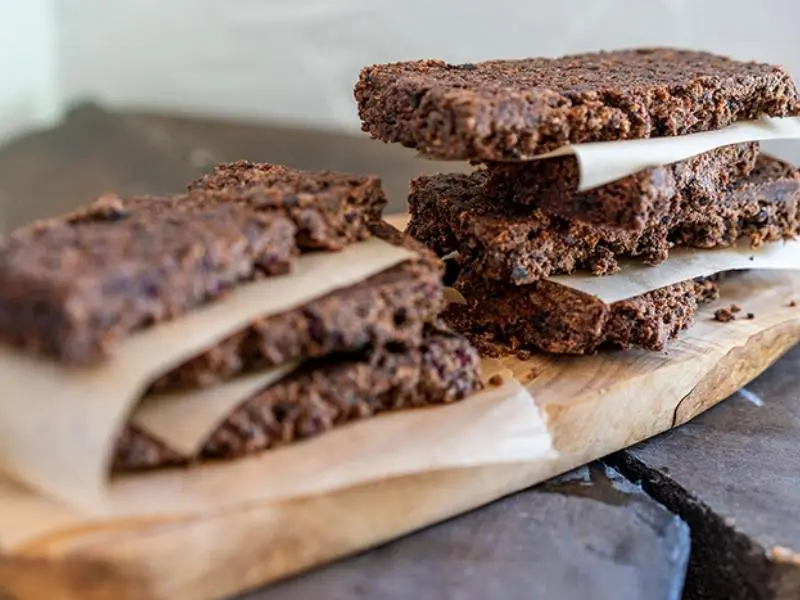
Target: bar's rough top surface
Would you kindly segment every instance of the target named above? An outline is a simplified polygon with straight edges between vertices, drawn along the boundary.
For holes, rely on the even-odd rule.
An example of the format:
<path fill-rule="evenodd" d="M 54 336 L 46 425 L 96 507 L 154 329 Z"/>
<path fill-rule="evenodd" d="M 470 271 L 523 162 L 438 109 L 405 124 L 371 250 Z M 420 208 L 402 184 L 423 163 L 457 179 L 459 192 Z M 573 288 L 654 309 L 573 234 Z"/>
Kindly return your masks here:
<path fill-rule="evenodd" d="M 498 160 L 517 159 L 548 152 L 567 144 L 673 136 L 719 129 L 741 120 L 752 120 L 763 114 L 780 117 L 799 114 L 798 91 L 790 75 L 781 66 L 752 62 L 743 62 L 703 52 L 663 48 L 644 48 L 574 55 L 557 58 L 533 58 L 452 65 L 440 60 L 425 60 L 369 66 L 363 69 L 354 90 L 363 130 L 379 140 L 399 143 L 435 157 L 463 160 Z"/>
<path fill-rule="evenodd" d="M 33 224 L 12 232 L 0 245 L 0 339 L 27 350 L 47 355 L 68 362 L 93 362 L 106 356 L 110 346 L 135 330 L 180 316 L 237 284 L 264 274 L 275 275 L 288 272 L 296 252 L 294 223 L 280 214 L 261 213 L 242 205 L 200 206 L 187 197 L 176 196 L 126 202 L 118 199 L 103 200 L 73 215 Z"/>
<path fill-rule="evenodd" d="M 213 171 L 188 185 L 189 192 L 196 197 L 204 197 L 208 202 L 229 203 L 234 202 L 245 203 L 261 210 L 283 212 L 294 221 L 298 229 L 297 241 L 300 248 L 306 250 L 324 249 L 336 250 L 348 244 L 368 237 L 370 224 L 379 219 L 387 201 L 378 176 L 346 174 L 329 171 L 306 171 L 270 163 L 256 163 L 244 160 L 217 165 Z"/>

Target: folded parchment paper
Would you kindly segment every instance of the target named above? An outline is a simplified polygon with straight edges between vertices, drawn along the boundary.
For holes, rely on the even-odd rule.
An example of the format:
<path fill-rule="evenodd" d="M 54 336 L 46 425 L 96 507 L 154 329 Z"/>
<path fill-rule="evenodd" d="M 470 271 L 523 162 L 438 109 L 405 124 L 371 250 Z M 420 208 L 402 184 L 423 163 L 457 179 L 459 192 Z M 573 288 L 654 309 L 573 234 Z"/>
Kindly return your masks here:
<path fill-rule="evenodd" d="M 296 368 L 300 360 L 243 375 L 210 387 L 185 391 L 148 395 L 135 407 L 129 422 L 139 427 L 185 458 L 190 459 L 197 457 L 211 434 L 235 408 L 258 392 L 277 382 Z"/>
<path fill-rule="evenodd" d="M 679 282 L 723 272 L 747 269 L 760 270 L 791 270 L 800 269 L 800 241 L 792 240 L 765 243 L 758 247 L 751 247 L 749 239 L 741 239 L 737 245 L 726 248 L 702 249 L 678 248 L 670 250 L 669 257 L 661 264 L 654 266 L 645 265 L 641 261 L 629 260 L 620 261 L 621 270 L 614 274 L 598 277 L 585 272 L 550 277 L 550 281 L 590 294 L 607 303 L 611 303 L 632 297 Z"/>
<path fill-rule="evenodd" d="M 351 486 L 422 473 L 496 464 L 555 460 L 551 435 L 533 398 L 498 360 L 487 359 L 481 365 L 486 381 L 499 374 L 500 385 L 488 384 L 485 390 L 454 404 L 392 412 L 342 426 L 315 438 L 233 461 L 212 462 L 189 468 L 165 469 L 147 473 L 114 475 L 99 503 L 79 507 L 62 505 L 0 475 L 0 549 L 4 551 L 23 551 L 40 539 L 80 527 L 100 527 L 107 519 L 156 519 L 160 517 L 225 511 L 237 506 L 252 506 L 256 503 L 285 501 L 320 495 Z"/>
<path fill-rule="evenodd" d="M 758 120 L 737 123 L 724 129 L 681 136 L 590 143 L 569 145 L 545 154 L 527 157 L 514 161 L 543 159 L 574 154 L 580 166 L 580 175 L 578 191 L 585 191 L 617 180 L 647 168 L 670 164 L 724 146 L 746 142 L 800 138 L 800 117 L 775 118 L 763 117 Z"/>

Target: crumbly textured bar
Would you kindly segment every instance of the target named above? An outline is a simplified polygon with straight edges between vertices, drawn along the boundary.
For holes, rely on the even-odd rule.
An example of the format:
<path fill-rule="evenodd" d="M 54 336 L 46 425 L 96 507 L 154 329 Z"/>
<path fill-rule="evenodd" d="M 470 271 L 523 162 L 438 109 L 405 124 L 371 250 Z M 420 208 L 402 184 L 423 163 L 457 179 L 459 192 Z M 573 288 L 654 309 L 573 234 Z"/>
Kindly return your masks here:
<path fill-rule="evenodd" d="M 480 348 L 487 342 L 498 342 L 514 350 L 539 350 L 563 354 L 589 354 L 604 346 L 623 348 L 638 347 L 651 350 L 662 350 L 667 343 L 692 324 L 698 305 L 717 298 L 717 284 L 710 279 L 683 282 L 609 305 L 592 296 L 546 280 L 523 286 L 491 282 L 464 270 L 454 285 L 467 300 L 467 304 L 451 304 L 442 317 L 453 329 L 466 333 Z"/>
<path fill-rule="evenodd" d="M 333 353 L 356 352 L 366 349 L 394 345 L 399 348 L 418 347 L 421 342 L 424 325 L 435 318 L 444 306 L 440 271 L 424 261 L 415 261 L 401 264 L 356 285 L 333 293 L 293 310 L 254 322 L 245 330 L 235 334 L 213 348 L 162 377 L 153 386 L 156 390 L 179 389 L 209 386 L 242 372 L 303 358 L 318 357 Z"/>
<path fill-rule="evenodd" d="M 760 115 L 783 116 L 798 114 L 798 92 L 789 74 L 779 66 L 738 61 L 702 52 L 655 48 L 573 55 L 555 59 L 537 58 L 451 65 L 436 59 L 364 67 L 354 91 L 364 132 L 382 141 L 400 143 L 436 157 L 463 160 L 502 160 L 523 158 L 551 151 L 566 144 L 670 136 L 719 129 L 737 121 L 755 119 Z"/>
<path fill-rule="evenodd" d="M 129 207 L 115 199 L 104 201 L 69 217 L 36 223 L 11 233 L 0 245 L 0 339 L 28 351 L 52 357 L 64 362 L 87 363 L 103 359 L 114 344 L 137 329 L 174 318 L 223 293 L 239 282 L 260 276 L 287 273 L 296 252 L 294 223 L 280 214 L 262 213 L 244 205 L 199 206 L 184 197 L 153 198 Z"/>
<path fill-rule="evenodd" d="M 484 193 L 488 173 L 434 175 L 413 180 L 409 201 L 411 217 L 407 232 L 442 256 L 457 250 L 457 260 L 481 270 L 485 278 L 522 284 L 528 284 L 553 274 L 570 273 L 577 269 L 588 269 L 599 275 L 618 270 L 617 257 L 635 256 L 650 264 L 657 264 L 666 258 L 672 244 L 706 248 L 732 245 L 740 236 L 750 236 L 754 244 L 795 236 L 800 228 L 800 175 L 791 166 L 761 155 L 751 175 L 737 182 L 715 204 L 705 204 L 702 198 L 684 202 L 671 213 L 650 222 L 640 231 L 594 225 L 550 213 L 492 200 Z"/>
<path fill-rule="evenodd" d="M 188 186 L 191 193 L 204 195 L 216 202 L 243 202 L 263 210 L 280 211 L 292 219 L 298 228 L 297 244 L 305 250 L 321 249 L 336 250 L 347 244 L 367 238 L 369 223 L 379 219 L 387 201 L 379 177 L 343 174 L 326 171 L 315 172 L 298 170 L 275 164 L 239 161 L 218 165 L 212 174 L 204 176 Z"/>
<path fill-rule="evenodd" d="M 764 242 L 793 238 L 800 233 L 800 170 L 775 158 L 762 155 L 757 160 L 756 167 L 749 177 L 742 179 L 731 187 L 728 196 L 716 205 L 705 205 L 701 202 L 683 207 L 682 216 L 661 228 L 668 228 L 670 241 L 673 245 L 706 248 L 733 245 L 739 237 L 749 237 L 753 245 L 757 246 Z"/>
<path fill-rule="evenodd" d="M 440 328 L 428 332 L 419 348 L 398 350 L 387 347 L 367 356 L 335 355 L 313 361 L 245 402 L 213 433 L 203 449 L 202 458 L 233 458 L 254 453 L 317 435 L 348 422 L 386 411 L 458 401 L 480 387 L 479 359 L 477 353 L 464 338 Z M 118 470 L 143 469 L 179 463 L 181 458 L 141 430 L 129 427 L 118 441 L 114 468 Z"/>
<path fill-rule="evenodd" d="M 488 176 L 485 193 L 500 202 L 513 202 L 594 224 L 638 230 L 674 213 L 682 206 L 714 205 L 720 202 L 733 182 L 749 175 L 755 167 L 760 144 L 753 142 L 719 148 L 673 164 L 646 169 L 628 177 L 588 191 L 577 193 L 580 172 L 576 157 L 571 155 L 545 160 L 511 163 L 492 163 L 487 165 Z"/>

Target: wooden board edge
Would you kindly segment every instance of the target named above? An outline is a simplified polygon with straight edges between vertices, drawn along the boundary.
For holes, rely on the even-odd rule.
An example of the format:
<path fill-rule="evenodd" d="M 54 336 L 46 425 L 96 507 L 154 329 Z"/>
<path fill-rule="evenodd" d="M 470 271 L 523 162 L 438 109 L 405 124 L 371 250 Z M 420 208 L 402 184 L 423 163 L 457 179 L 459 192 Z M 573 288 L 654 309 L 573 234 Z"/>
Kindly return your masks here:
<path fill-rule="evenodd" d="M 744 344 L 737 346 L 725 354 L 703 378 L 697 382 L 689 394 L 683 397 L 676 407 L 671 428 L 687 422 L 703 412 L 711 408 L 749 383 L 765 371 L 790 349 L 800 341 L 800 322 L 787 322 L 755 334 Z"/>

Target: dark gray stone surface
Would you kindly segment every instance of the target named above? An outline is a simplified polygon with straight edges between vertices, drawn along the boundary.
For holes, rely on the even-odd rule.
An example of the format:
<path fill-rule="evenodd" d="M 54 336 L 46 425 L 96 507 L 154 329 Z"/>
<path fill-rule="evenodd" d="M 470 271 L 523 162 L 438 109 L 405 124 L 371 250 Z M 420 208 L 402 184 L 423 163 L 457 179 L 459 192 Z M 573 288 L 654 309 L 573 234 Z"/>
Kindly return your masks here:
<path fill-rule="evenodd" d="M 180 191 L 187 181 L 201 172 L 187 161 L 168 154 L 143 133 L 142 129 L 128 126 L 120 117 L 91 105 L 84 105 L 71 112 L 60 127 L 21 138 L 0 149 L 0 189 L 1 229 L 6 231 L 35 219 L 63 213 L 91 202 L 100 195 L 112 192 L 124 194 L 142 194 Z"/>
<path fill-rule="evenodd" d="M 421 599 L 482 600 L 492 598 L 507 600 L 563 599 L 624 600 L 630 599 L 671 600 L 680 597 L 689 550 L 689 532 L 686 525 L 613 470 L 594 464 L 547 484 L 517 494 L 476 511 L 386 545 L 362 555 L 342 561 L 247 596 L 245 600 L 308 600 L 322 598 L 359 598 L 379 600 Z"/>
<path fill-rule="evenodd" d="M 693 549 L 686 595 L 691 598 L 749 599 L 800 598 L 800 387 L 798 383 L 800 348 L 796 348 L 744 389 L 688 424 L 613 457 L 610 461 L 630 477 L 641 481 L 646 490 L 683 517 L 692 527 Z"/>

